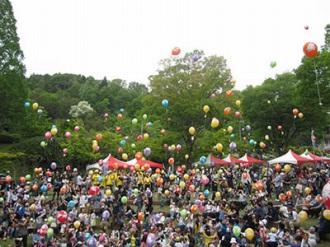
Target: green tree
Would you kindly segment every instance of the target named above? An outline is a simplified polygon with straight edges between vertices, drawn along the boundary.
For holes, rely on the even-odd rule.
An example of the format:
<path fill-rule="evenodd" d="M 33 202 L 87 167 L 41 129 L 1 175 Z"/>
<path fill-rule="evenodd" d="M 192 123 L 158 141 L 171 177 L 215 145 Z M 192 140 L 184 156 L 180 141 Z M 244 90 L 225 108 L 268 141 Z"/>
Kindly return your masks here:
<path fill-rule="evenodd" d="M 12 6 L 9 0 L 4 0 L 0 2 L 0 89 L 1 93 L 0 104 L 0 130 L 11 130 L 14 128 L 19 129 L 17 127 L 24 112 L 24 103 L 27 97 L 28 92 L 26 83 L 24 79 L 25 67 L 23 63 L 24 56 L 19 44 L 19 38 L 16 31 L 16 21 L 14 17 Z"/>
<path fill-rule="evenodd" d="M 175 141 L 182 142 L 186 146 L 187 154 L 191 154 L 193 150 L 195 140 L 207 129 L 210 128 L 210 123 L 213 117 L 218 117 L 222 122 L 223 111 L 224 95 L 219 93 L 232 88 L 233 84 L 226 80 L 229 78 L 230 72 L 223 57 L 214 56 L 206 57 L 202 51 L 195 50 L 191 53 L 187 53 L 183 58 L 165 59 L 161 61 L 161 67 L 157 74 L 149 77 L 151 92 L 143 101 L 144 105 L 143 111 L 151 113 L 164 123 L 164 128 L 180 133 L 182 139 Z M 205 116 L 202 107 L 207 104 L 210 105 L 210 113 Z M 190 127 L 194 127 L 196 132 L 193 136 L 187 131 Z M 162 108 L 162 100 L 167 100 L 168 106 L 163 104 Z M 212 94 L 219 95 L 215 99 L 211 99 Z"/>

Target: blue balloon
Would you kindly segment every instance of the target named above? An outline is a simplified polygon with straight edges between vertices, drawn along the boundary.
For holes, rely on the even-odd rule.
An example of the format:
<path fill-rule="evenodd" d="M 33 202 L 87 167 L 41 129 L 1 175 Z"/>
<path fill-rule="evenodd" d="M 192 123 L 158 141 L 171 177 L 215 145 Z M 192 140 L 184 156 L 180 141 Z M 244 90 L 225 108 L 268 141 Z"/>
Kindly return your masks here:
<path fill-rule="evenodd" d="M 152 122 L 148 122 L 148 126 L 151 127 L 153 126 L 153 123 Z"/>
<path fill-rule="evenodd" d="M 253 146 L 255 145 L 255 142 L 252 138 L 249 142 L 250 145 Z"/>
<path fill-rule="evenodd" d="M 124 111 L 124 109 L 122 108 L 118 111 L 121 113 L 125 112 Z"/>
<path fill-rule="evenodd" d="M 68 202 L 68 206 L 70 209 L 74 208 L 76 203 L 72 200 Z"/>
<path fill-rule="evenodd" d="M 97 179 L 100 184 L 103 180 L 102 177 L 103 176 L 98 176 Z"/>
<path fill-rule="evenodd" d="M 30 107 L 30 102 L 25 102 L 24 107 L 26 108 Z"/>
<path fill-rule="evenodd" d="M 57 129 L 57 126 L 56 125 L 52 125 L 52 129 Z"/>
<path fill-rule="evenodd" d="M 84 236 L 85 240 L 88 240 L 91 236 L 92 235 L 88 232 L 87 234 L 86 232 Z"/>
<path fill-rule="evenodd" d="M 207 198 L 210 194 L 210 191 L 208 190 L 204 190 L 204 194 Z"/>
<path fill-rule="evenodd" d="M 162 106 L 165 108 L 167 108 L 169 104 L 168 100 L 164 99 L 162 102 Z"/>
<path fill-rule="evenodd" d="M 200 158 L 200 162 L 201 164 L 205 164 L 207 160 L 208 159 L 204 156 L 201 156 Z"/>
<path fill-rule="evenodd" d="M 47 186 L 46 185 L 42 185 L 41 187 L 41 191 L 44 192 L 48 191 L 47 190 Z"/>
<path fill-rule="evenodd" d="M 235 134 L 231 134 L 230 137 L 232 139 L 236 138 L 235 137 Z"/>
<path fill-rule="evenodd" d="M 125 140 L 121 140 L 123 141 L 120 141 L 120 146 L 122 146 L 126 145 L 126 141 Z"/>

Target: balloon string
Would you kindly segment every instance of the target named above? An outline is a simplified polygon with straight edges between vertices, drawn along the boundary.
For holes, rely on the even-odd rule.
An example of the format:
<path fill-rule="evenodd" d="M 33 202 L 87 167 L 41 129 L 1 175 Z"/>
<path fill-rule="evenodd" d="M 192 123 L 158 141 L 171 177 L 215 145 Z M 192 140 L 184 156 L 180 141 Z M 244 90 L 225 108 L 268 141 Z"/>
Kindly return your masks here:
<path fill-rule="evenodd" d="M 320 107 L 322 105 L 320 93 L 318 78 L 317 73 L 315 59 L 313 59 L 314 65 L 314 70 L 316 81 L 317 89 L 318 93 L 319 103 Z"/>

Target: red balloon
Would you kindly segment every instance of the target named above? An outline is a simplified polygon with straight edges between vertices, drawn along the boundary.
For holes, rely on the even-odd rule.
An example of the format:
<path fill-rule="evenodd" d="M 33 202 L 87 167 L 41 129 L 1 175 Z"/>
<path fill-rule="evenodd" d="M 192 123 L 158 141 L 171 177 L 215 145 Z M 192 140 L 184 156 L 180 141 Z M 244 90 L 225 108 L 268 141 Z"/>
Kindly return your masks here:
<path fill-rule="evenodd" d="M 181 51 L 179 47 L 176 47 L 172 49 L 172 55 L 177 56 L 175 55 L 179 55 Z"/>
<path fill-rule="evenodd" d="M 69 171 L 71 170 L 71 168 L 69 164 L 67 167 L 66 165 L 66 170 Z"/>
<path fill-rule="evenodd" d="M 64 223 L 67 221 L 68 215 L 66 211 L 62 210 L 58 213 L 57 219 L 59 222 L 63 224 Z"/>
<path fill-rule="evenodd" d="M 183 169 L 179 166 L 177 168 L 177 172 L 180 173 L 182 173 Z"/>
<path fill-rule="evenodd" d="M 281 131 L 282 131 L 282 126 L 278 126 L 278 130 Z"/>
<path fill-rule="evenodd" d="M 47 185 L 47 190 L 51 190 L 52 186 L 51 182 L 50 184 L 49 182 Z"/>
<path fill-rule="evenodd" d="M 308 42 L 303 46 L 303 50 L 306 56 L 310 58 L 314 58 L 317 54 L 318 52 L 318 48 L 316 44 L 312 42 Z"/>
<path fill-rule="evenodd" d="M 330 180 L 329 182 L 325 184 L 322 190 L 322 197 L 323 201 L 325 204 L 327 209 L 330 210 Z"/>
<path fill-rule="evenodd" d="M 97 195 L 98 194 L 100 190 L 98 186 L 92 186 L 89 190 L 89 194 L 92 196 Z"/>

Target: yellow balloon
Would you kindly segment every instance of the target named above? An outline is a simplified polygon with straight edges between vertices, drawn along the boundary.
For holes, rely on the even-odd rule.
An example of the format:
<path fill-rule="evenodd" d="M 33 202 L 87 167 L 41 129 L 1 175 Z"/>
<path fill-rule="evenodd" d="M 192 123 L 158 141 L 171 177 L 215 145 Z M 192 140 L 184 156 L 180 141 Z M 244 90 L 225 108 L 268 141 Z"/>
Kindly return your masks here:
<path fill-rule="evenodd" d="M 267 145 L 263 142 L 260 142 L 259 144 L 260 148 L 265 148 L 266 146 Z"/>
<path fill-rule="evenodd" d="M 254 230 L 250 228 L 247 228 L 245 231 L 245 236 L 248 240 L 252 240 L 254 237 Z"/>
<path fill-rule="evenodd" d="M 327 209 L 323 211 L 323 215 L 325 219 L 330 220 L 330 210 Z"/>
<path fill-rule="evenodd" d="M 236 84 L 236 80 L 235 79 L 231 79 L 231 82 L 234 86 Z"/>
<path fill-rule="evenodd" d="M 189 129 L 189 133 L 192 135 L 196 134 L 195 133 L 195 128 L 194 127 L 190 127 Z"/>
<path fill-rule="evenodd" d="M 35 204 L 31 204 L 30 209 L 31 211 L 35 211 L 36 209 L 36 205 Z"/>
<path fill-rule="evenodd" d="M 188 174 L 184 174 L 184 179 L 187 180 L 189 179 L 189 175 Z"/>
<path fill-rule="evenodd" d="M 147 133 L 145 133 L 143 137 L 145 141 L 146 140 L 149 138 L 149 134 Z"/>
<path fill-rule="evenodd" d="M 227 130 L 230 135 L 233 131 L 233 127 L 232 126 L 228 126 Z"/>
<path fill-rule="evenodd" d="M 170 191 L 169 190 L 165 190 L 165 192 L 164 192 L 167 197 L 170 193 Z"/>
<path fill-rule="evenodd" d="M 220 199 L 221 197 L 221 193 L 220 192 L 216 192 L 215 197 L 217 198 L 215 199 Z"/>
<path fill-rule="evenodd" d="M 240 107 L 239 106 L 241 105 L 241 101 L 239 100 L 236 101 L 236 106 Z"/>
<path fill-rule="evenodd" d="M 300 112 L 298 115 L 298 116 L 301 120 L 304 116 L 304 114 Z"/>
<path fill-rule="evenodd" d="M 208 107 L 210 106 L 206 105 L 203 107 L 203 111 L 206 113 L 208 113 L 210 108 Z"/>
<path fill-rule="evenodd" d="M 222 151 L 223 149 L 223 145 L 221 143 L 217 143 L 216 145 L 216 149 L 219 151 Z"/>
<path fill-rule="evenodd" d="M 135 170 L 139 171 L 140 169 L 140 165 L 138 164 L 135 165 Z"/>
<path fill-rule="evenodd" d="M 217 118 L 213 118 L 211 122 L 211 126 L 214 128 L 215 128 L 219 126 L 219 120 Z"/>
<path fill-rule="evenodd" d="M 300 211 L 298 215 L 298 216 L 300 220 L 300 222 L 304 223 L 302 222 L 304 222 L 308 219 L 308 215 L 306 211 Z"/>
<path fill-rule="evenodd" d="M 181 189 L 184 189 L 185 185 L 185 182 L 181 181 L 179 185 Z"/>
<path fill-rule="evenodd" d="M 122 154 L 122 159 L 125 160 L 129 159 L 128 158 L 128 155 L 125 153 Z"/>
<path fill-rule="evenodd" d="M 265 135 L 265 140 L 269 141 L 269 135 Z"/>
<path fill-rule="evenodd" d="M 77 230 L 80 226 L 80 222 L 79 221 L 75 221 L 74 224 L 74 226 Z"/>
<path fill-rule="evenodd" d="M 52 128 L 51 131 L 51 135 L 55 136 L 57 133 L 57 128 Z"/>
<path fill-rule="evenodd" d="M 185 156 L 186 161 L 188 158 L 189 160 L 189 155 L 187 153 Z"/>
<path fill-rule="evenodd" d="M 311 189 L 308 187 L 306 187 L 305 190 L 305 194 L 308 195 L 311 193 Z"/>
<path fill-rule="evenodd" d="M 34 110 L 38 109 L 39 106 L 38 103 L 33 103 L 32 107 L 33 109 Z"/>
<path fill-rule="evenodd" d="M 287 164 L 286 164 L 283 169 L 284 169 L 285 172 L 288 173 L 291 171 L 291 166 Z"/>
<path fill-rule="evenodd" d="M 89 170 L 88 174 L 90 175 L 88 176 L 92 176 L 93 174 L 93 170 Z"/>
<path fill-rule="evenodd" d="M 173 152 L 176 148 L 176 147 L 173 143 L 173 145 L 171 145 L 171 149 Z"/>
<path fill-rule="evenodd" d="M 173 174 L 170 175 L 170 180 L 174 180 L 175 179 L 175 175 Z"/>
<path fill-rule="evenodd" d="M 111 196 L 112 193 L 110 189 L 107 189 L 105 194 L 107 195 L 105 196 Z"/>

